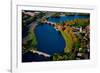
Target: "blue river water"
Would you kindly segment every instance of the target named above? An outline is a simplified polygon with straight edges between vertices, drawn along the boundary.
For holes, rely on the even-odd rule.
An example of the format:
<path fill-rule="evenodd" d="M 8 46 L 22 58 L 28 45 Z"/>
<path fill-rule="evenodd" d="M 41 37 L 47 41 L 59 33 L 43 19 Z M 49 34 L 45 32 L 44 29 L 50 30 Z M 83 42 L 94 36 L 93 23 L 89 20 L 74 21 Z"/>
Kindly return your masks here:
<path fill-rule="evenodd" d="M 55 28 L 47 24 L 42 25 L 38 26 L 35 30 L 36 37 L 37 39 L 37 43 L 38 41 L 36 48 L 37 46 L 38 50 L 46 53 L 52 55 L 55 53 L 63 53 L 64 48 L 65 46 L 65 42 L 61 34 L 57 31 L 55 30 L 57 29 L 53 29 Z"/>
<path fill-rule="evenodd" d="M 62 22 L 73 20 L 78 18 L 83 19 L 90 17 L 88 16 L 83 16 L 77 15 L 74 15 L 70 16 L 61 16 L 57 18 L 58 17 L 49 17 L 48 20 L 49 21 L 57 23 Z"/>

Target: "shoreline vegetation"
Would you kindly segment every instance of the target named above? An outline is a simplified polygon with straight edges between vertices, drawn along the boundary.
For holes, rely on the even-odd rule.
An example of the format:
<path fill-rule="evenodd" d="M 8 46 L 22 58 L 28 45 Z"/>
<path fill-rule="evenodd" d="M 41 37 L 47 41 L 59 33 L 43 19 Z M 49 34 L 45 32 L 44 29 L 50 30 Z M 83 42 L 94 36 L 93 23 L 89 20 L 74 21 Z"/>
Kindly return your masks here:
<path fill-rule="evenodd" d="M 89 53 L 90 55 L 90 44 L 89 46 L 90 42 L 90 17 L 89 13 L 73 13 L 69 12 L 71 13 L 59 12 L 42 12 L 36 11 L 38 12 L 32 11 L 22 11 L 22 29 L 26 28 L 25 27 L 29 28 L 28 34 L 27 35 L 29 36 L 24 37 L 22 41 L 22 54 L 24 54 L 29 51 L 34 53 L 38 53 L 36 54 L 41 55 L 45 57 L 49 57 L 49 60 L 47 61 L 53 61 L 70 60 L 75 60 L 88 59 L 90 58 Z M 41 26 L 39 25 L 43 25 L 45 24 L 49 25 L 53 27 L 59 32 L 60 32 L 60 33 L 65 41 L 65 45 L 66 45 L 64 49 L 64 52 L 62 53 L 54 53 L 54 55 L 49 55 L 45 53 L 38 51 L 38 48 L 36 48 L 37 43 L 37 39 L 34 31 L 36 27 Z M 76 15 L 79 16 L 83 16 L 87 18 L 76 18 L 72 20 L 67 20 L 66 18 L 66 21 L 62 22 L 56 22 L 58 23 L 49 21 L 48 20 L 49 17 L 53 17 L 59 19 L 60 19 L 61 16 L 72 16 L 72 17 Z M 30 21 L 30 25 L 29 23 Z"/>

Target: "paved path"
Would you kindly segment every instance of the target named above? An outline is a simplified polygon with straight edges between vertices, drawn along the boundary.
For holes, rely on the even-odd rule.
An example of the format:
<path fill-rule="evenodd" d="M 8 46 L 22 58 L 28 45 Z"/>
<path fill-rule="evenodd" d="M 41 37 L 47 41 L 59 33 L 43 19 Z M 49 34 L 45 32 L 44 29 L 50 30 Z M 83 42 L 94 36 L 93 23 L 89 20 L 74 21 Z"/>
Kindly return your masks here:
<path fill-rule="evenodd" d="M 50 55 L 46 53 L 34 50 L 30 50 L 34 53 L 38 53 L 36 54 L 42 55 L 46 57 L 50 57 Z"/>

